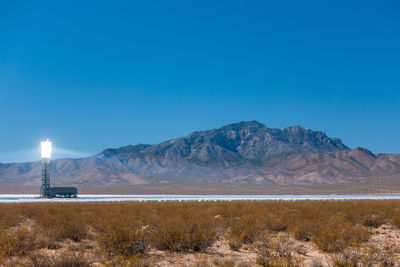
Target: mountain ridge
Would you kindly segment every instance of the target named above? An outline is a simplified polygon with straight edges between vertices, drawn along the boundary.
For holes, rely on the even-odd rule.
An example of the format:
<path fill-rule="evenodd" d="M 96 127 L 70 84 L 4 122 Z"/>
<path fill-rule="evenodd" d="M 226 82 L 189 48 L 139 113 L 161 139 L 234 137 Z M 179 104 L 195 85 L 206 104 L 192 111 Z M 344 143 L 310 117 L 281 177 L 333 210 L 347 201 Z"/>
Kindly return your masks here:
<path fill-rule="evenodd" d="M 165 182 L 176 183 L 180 182 L 201 183 L 255 183 L 278 184 L 329 184 L 354 182 L 370 177 L 396 175 L 400 173 L 400 154 L 375 154 L 365 148 L 358 147 L 352 150 L 342 143 L 339 138 L 330 138 L 324 132 L 311 130 L 297 125 L 279 129 L 270 128 L 256 121 L 246 121 L 231 124 L 215 129 L 194 132 L 188 135 L 152 145 L 145 144 L 131 145 L 115 148 L 108 148 L 95 155 L 80 159 L 59 159 L 51 162 L 52 182 L 58 185 L 72 184 L 77 185 L 123 185 L 146 184 Z M 0 164 L 0 184 L 40 184 L 40 162 Z"/>
<path fill-rule="evenodd" d="M 320 131 L 314 131 L 298 126 L 292 126 L 280 129 L 270 128 L 256 121 L 250 121 L 231 124 L 216 129 L 194 132 L 186 136 L 170 140 L 154 145 L 145 145 L 141 144 L 134 146 L 131 145 L 118 148 L 112 151 L 119 151 L 121 156 L 128 156 L 146 154 L 152 154 L 162 156 L 174 156 L 173 152 L 177 153 L 175 156 L 187 157 L 190 149 L 194 153 L 198 152 L 197 158 L 204 158 L 205 154 L 200 154 L 204 146 L 215 148 L 220 147 L 218 152 L 235 153 L 244 158 L 256 158 L 265 157 L 270 155 L 294 153 L 309 151 L 316 152 L 330 152 L 338 150 L 348 150 L 349 148 L 343 144 L 339 138 L 328 138 L 326 134 Z M 99 154 L 108 154 L 109 150 L 105 150 Z M 167 151 L 172 148 L 174 151 Z M 175 148 L 180 149 L 177 152 Z"/>

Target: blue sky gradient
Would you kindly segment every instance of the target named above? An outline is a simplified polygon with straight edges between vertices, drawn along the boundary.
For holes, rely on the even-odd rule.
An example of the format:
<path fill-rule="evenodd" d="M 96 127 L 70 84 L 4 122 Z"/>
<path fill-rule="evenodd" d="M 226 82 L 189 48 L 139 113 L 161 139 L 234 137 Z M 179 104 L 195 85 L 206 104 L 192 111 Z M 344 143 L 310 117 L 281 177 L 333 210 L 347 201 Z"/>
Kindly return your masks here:
<path fill-rule="evenodd" d="M 377 153 L 400 153 L 400 2 L 394 1 L 235 1 L 222 1 L 55 1 L 0 1 L 0 162 L 26 161 L 37 158 L 40 139 L 50 138 L 62 152 L 59 157 L 77 157 L 97 153 L 105 148 L 141 143 L 154 143 L 189 134 L 194 131 L 219 127 L 229 123 L 245 120 L 257 120 L 273 128 L 300 125 L 311 129 L 325 131 L 329 136 L 341 138 L 345 144 L 353 148 L 359 146 L 366 147 Z"/>

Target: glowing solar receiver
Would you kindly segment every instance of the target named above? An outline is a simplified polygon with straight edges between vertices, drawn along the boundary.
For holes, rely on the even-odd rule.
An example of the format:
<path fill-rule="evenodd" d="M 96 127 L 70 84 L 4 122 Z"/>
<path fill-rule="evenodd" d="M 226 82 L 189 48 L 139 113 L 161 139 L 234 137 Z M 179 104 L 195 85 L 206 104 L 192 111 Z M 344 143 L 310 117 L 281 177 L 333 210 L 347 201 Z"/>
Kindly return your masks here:
<path fill-rule="evenodd" d="M 41 159 L 46 158 L 50 159 L 51 158 L 52 144 L 48 139 L 46 141 L 42 141 L 41 144 Z"/>

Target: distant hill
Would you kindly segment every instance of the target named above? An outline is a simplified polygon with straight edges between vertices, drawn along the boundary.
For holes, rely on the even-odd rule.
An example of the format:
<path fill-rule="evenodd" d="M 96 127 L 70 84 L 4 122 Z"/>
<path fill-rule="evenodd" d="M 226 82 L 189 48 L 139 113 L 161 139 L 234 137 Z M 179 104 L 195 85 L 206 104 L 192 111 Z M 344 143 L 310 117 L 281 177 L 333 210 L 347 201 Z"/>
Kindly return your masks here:
<path fill-rule="evenodd" d="M 187 136 L 170 140 L 154 145 L 139 144 L 104 150 L 98 154 L 87 158 L 55 160 L 51 162 L 52 182 L 57 185 L 123 185 L 176 182 L 205 183 L 257 183 L 280 184 L 329 184 L 353 182 L 376 176 L 384 177 L 400 174 L 400 154 L 374 154 L 365 148 L 358 148 L 351 150 L 337 138 L 330 138 L 323 132 L 306 129 L 300 126 L 294 126 L 281 129 L 270 128 L 256 121 L 231 124 L 218 129 L 195 132 Z M 0 184 L 13 184 L 36 185 L 40 184 L 41 162 L 0 164 Z"/>

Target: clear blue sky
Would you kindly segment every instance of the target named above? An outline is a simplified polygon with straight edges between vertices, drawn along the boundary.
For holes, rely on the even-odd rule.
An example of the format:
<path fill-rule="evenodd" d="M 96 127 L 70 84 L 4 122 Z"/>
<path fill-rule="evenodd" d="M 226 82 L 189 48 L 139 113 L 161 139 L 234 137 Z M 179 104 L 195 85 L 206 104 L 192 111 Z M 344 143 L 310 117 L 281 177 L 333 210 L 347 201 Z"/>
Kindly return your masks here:
<path fill-rule="evenodd" d="M 325 131 L 329 136 L 341 138 L 349 147 L 364 146 L 376 153 L 400 153 L 400 2 L 395 0 L 357 1 L 182 1 L 0 1 L 0 162 L 33 160 L 38 156 L 38 146 L 41 139 L 49 137 L 59 149 L 64 149 L 60 156 L 81 156 L 99 152 L 105 148 L 140 143 L 154 143 L 189 134 L 193 131 L 219 127 L 229 123 L 245 120 L 257 120 L 270 127 L 279 128 L 292 125 L 301 125 L 307 128 Z"/>

